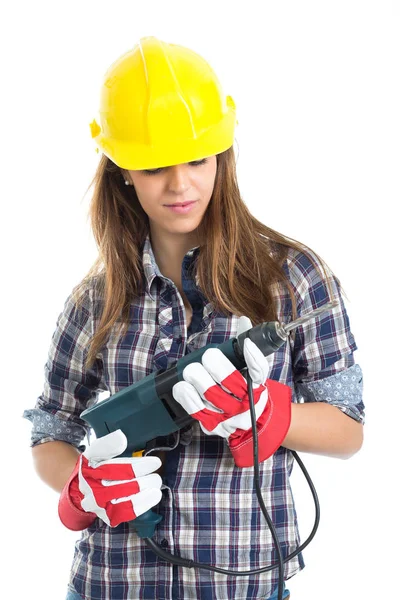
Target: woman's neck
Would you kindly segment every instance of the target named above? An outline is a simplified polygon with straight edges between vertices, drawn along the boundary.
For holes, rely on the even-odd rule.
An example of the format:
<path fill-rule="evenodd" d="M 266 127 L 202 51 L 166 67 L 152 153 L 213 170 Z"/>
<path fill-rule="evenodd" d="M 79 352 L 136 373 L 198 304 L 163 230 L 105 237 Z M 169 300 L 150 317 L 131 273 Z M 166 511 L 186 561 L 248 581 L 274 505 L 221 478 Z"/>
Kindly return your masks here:
<path fill-rule="evenodd" d="M 198 245 L 198 240 L 196 232 L 193 232 L 194 235 L 176 235 L 169 237 L 164 235 L 160 236 L 150 234 L 151 243 L 155 259 L 161 273 L 173 281 L 182 295 L 182 285 L 181 276 L 182 262 L 185 255 L 190 249 Z"/>

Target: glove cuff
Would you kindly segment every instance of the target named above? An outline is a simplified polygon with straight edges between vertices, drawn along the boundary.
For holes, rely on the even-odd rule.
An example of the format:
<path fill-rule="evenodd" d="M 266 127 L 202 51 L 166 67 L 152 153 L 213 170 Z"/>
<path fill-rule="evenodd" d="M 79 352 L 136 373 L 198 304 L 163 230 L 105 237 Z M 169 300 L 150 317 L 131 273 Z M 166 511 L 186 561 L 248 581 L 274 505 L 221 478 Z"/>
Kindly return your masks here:
<path fill-rule="evenodd" d="M 79 487 L 78 478 L 80 459 L 78 459 L 73 472 L 61 493 L 58 506 L 58 514 L 61 521 L 66 528 L 73 531 L 80 531 L 90 526 L 96 518 L 96 513 L 86 512 L 79 508 L 82 497 Z"/>
<path fill-rule="evenodd" d="M 265 384 L 268 390 L 268 401 L 264 411 L 257 421 L 258 441 L 258 457 L 260 463 L 272 456 L 280 446 L 288 431 L 291 419 L 291 388 L 273 380 L 267 380 Z M 241 468 L 254 466 L 253 445 L 252 429 L 250 429 L 240 436 L 231 436 L 228 440 L 228 444 L 232 453 L 236 466 Z"/>

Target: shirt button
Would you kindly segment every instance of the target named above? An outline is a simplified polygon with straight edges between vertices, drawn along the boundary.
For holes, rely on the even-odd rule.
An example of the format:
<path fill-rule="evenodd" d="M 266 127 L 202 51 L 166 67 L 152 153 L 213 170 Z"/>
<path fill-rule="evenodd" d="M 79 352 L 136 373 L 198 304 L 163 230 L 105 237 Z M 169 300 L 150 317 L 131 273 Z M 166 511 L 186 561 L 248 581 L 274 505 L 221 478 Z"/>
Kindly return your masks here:
<path fill-rule="evenodd" d="M 163 539 L 160 544 L 163 549 L 166 550 L 169 546 L 169 544 L 167 540 L 165 539 Z"/>

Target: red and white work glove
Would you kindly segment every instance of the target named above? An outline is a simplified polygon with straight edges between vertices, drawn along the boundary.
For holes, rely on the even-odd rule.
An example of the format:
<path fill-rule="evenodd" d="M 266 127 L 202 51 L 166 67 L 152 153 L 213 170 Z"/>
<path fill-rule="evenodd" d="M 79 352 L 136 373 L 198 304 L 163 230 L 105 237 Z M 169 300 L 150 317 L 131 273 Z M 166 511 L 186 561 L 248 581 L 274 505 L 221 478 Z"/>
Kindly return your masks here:
<path fill-rule="evenodd" d="M 141 457 L 117 457 L 124 452 L 127 446 L 126 436 L 120 429 L 103 437 L 96 439 L 79 458 L 72 474 L 61 494 L 59 504 L 59 516 L 62 522 L 67 528 L 75 531 L 85 529 L 98 517 L 111 527 L 115 527 L 121 523 L 132 520 L 160 502 L 162 495 L 161 489 L 162 481 L 160 475 L 154 473 L 161 465 L 161 461 L 157 456 Z"/>
<path fill-rule="evenodd" d="M 197 362 L 187 365 L 183 371 L 184 380 L 175 384 L 172 389 L 173 397 L 194 419 L 198 420 L 202 431 L 208 435 L 218 435 L 226 439 L 233 456 L 235 463 L 238 467 L 248 467 L 254 465 L 252 428 L 246 379 L 242 375 L 218 348 L 209 348 L 202 356 L 202 363 Z M 266 460 L 279 448 L 289 429 L 291 416 L 291 390 L 288 386 L 267 378 L 269 369 L 266 359 L 260 349 L 247 337 L 244 342 L 244 357 L 252 382 L 255 411 L 257 421 L 259 462 Z M 246 317 L 240 317 L 238 330 L 245 331 L 251 327 L 251 321 Z"/>

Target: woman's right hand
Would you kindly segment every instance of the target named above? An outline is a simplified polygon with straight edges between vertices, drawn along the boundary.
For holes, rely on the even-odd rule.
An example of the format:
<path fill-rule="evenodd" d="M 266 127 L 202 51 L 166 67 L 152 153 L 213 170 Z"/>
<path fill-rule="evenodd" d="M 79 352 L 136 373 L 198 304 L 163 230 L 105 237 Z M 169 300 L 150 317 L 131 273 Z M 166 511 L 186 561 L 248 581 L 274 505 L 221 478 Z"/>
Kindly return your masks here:
<path fill-rule="evenodd" d="M 115 527 L 121 523 L 134 519 L 160 502 L 162 497 L 161 487 L 162 481 L 160 475 L 154 473 L 161 465 L 161 461 L 157 456 L 141 457 L 117 457 L 124 452 L 127 446 L 126 436 L 120 429 L 101 438 L 96 439 L 78 459 L 73 472 L 61 494 L 59 504 L 59 517 L 67 529 L 80 530 L 89 526 L 97 516 L 110 526 Z"/>

